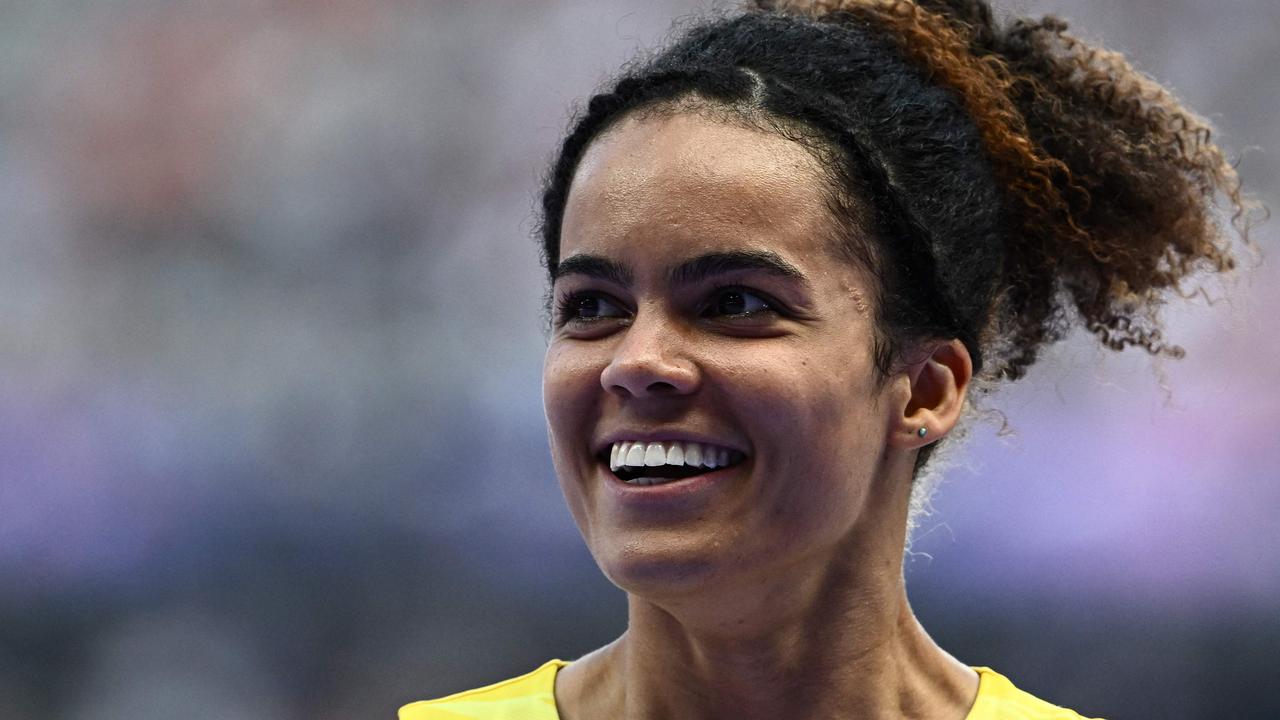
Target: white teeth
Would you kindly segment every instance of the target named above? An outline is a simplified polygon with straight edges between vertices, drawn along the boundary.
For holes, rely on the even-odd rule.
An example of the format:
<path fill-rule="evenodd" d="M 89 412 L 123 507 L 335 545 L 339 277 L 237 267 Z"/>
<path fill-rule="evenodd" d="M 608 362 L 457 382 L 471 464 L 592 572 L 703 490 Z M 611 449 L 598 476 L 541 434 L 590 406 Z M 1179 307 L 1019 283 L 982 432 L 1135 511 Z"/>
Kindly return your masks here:
<path fill-rule="evenodd" d="M 652 442 L 648 444 L 644 457 L 644 465 L 650 467 L 656 467 L 666 464 L 666 452 L 662 444 L 657 442 Z"/>
<path fill-rule="evenodd" d="M 630 444 L 626 442 L 613 443 L 611 450 L 610 465 L 611 470 L 616 471 L 625 465 L 625 461 Z"/>
<path fill-rule="evenodd" d="M 684 454 L 684 464 L 695 467 L 701 465 L 703 455 L 701 445 L 697 443 L 687 443 Z"/>
<path fill-rule="evenodd" d="M 665 463 L 669 465 L 684 465 L 684 443 L 673 442 L 667 452 Z"/>
<path fill-rule="evenodd" d="M 646 452 L 644 444 L 636 442 L 630 446 L 623 464 L 627 466 L 643 466 Z"/>
<path fill-rule="evenodd" d="M 742 454 L 728 449 L 692 442 L 669 441 L 665 442 L 641 442 L 626 441 L 614 443 L 610 449 L 610 468 L 615 471 L 625 467 L 656 467 L 664 465 L 715 468 L 728 466 L 731 461 L 736 462 L 742 459 Z"/>

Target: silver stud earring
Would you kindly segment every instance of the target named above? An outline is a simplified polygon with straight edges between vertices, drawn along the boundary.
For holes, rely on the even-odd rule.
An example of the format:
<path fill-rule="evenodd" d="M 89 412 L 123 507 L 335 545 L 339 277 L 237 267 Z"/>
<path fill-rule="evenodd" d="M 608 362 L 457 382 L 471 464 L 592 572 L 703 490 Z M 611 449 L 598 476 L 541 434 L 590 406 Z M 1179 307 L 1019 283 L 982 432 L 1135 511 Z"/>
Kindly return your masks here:
<path fill-rule="evenodd" d="M 926 436 L 928 431 L 926 427 L 920 427 L 917 432 L 917 435 L 922 438 Z"/>

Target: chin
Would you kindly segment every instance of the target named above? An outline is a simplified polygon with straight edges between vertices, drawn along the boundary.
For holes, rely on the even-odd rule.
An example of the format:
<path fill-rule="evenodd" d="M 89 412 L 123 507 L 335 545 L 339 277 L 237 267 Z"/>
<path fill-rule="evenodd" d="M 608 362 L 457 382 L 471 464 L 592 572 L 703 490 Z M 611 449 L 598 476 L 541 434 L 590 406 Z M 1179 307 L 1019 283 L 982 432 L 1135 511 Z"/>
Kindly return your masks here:
<path fill-rule="evenodd" d="M 603 573 L 613 584 L 629 594 L 650 599 L 683 596 L 704 591 L 720 575 L 724 565 L 705 553 L 690 552 L 686 549 L 657 549 L 637 547 L 638 543 L 628 547 L 614 548 L 605 555 L 597 554 L 596 560 Z"/>

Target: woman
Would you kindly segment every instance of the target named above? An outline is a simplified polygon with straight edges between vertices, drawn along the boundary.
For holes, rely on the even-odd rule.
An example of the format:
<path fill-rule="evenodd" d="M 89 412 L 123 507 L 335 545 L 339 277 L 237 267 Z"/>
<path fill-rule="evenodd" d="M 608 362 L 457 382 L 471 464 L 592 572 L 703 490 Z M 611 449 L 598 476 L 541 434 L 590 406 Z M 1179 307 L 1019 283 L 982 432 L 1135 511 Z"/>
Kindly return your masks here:
<path fill-rule="evenodd" d="M 553 294 L 553 334 L 545 362 L 544 394 L 553 460 L 573 516 L 602 571 L 629 595 L 628 630 L 614 642 L 572 663 L 556 661 L 502 684 L 402 708 L 401 718 L 919 718 L 1080 717 L 1023 692 L 991 669 L 966 667 L 935 644 L 913 616 L 905 592 L 901 563 L 910 519 L 929 491 L 915 480 L 942 439 L 954 432 L 975 390 L 1021 376 L 1043 348 L 1079 321 L 1115 350 L 1131 345 L 1175 358 L 1181 350 L 1163 342 L 1154 310 L 1194 270 L 1228 271 L 1234 260 L 1211 215 L 1217 193 L 1242 213 L 1238 181 L 1202 121 L 1116 55 L 1081 44 L 1054 18 L 997 24 L 984 1 L 759 2 L 741 15 L 704 22 L 594 97 L 565 140 L 544 192 L 542 238 Z"/>

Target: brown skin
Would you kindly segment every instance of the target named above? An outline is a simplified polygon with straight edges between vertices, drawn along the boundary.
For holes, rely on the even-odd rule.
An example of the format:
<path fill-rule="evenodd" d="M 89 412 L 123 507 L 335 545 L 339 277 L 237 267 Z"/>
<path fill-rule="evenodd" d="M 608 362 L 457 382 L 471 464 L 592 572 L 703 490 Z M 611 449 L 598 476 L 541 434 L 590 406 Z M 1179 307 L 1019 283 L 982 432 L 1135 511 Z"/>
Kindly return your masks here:
<path fill-rule="evenodd" d="M 907 604 L 901 565 L 913 461 L 919 447 L 949 432 L 960 415 L 972 370 L 969 355 L 958 340 L 941 340 L 925 345 L 881 384 L 872 359 L 872 280 L 838 253 L 814 157 L 791 140 L 692 114 L 624 120 L 592 144 L 574 178 L 562 227 L 562 259 L 591 255 L 615 262 L 632 275 L 625 283 L 578 273 L 561 276 L 553 284 L 557 300 L 572 296 L 568 321 L 558 317 L 544 367 L 544 395 L 552 454 L 571 512 L 602 571 L 629 595 L 629 627 L 620 639 L 562 669 L 556 680 L 556 702 L 564 720 L 608 718 L 964 718 L 977 693 L 977 675 L 932 643 Z M 747 459 L 676 499 L 636 503 L 636 489 L 623 485 L 598 458 L 609 441 L 627 437 L 699 439 L 744 452 Z M 737 270 L 688 284 L 672 284 L 670 269 L 708 253 L 770 252 L 801 274 L 791 278 L 757 269 Z"/>

